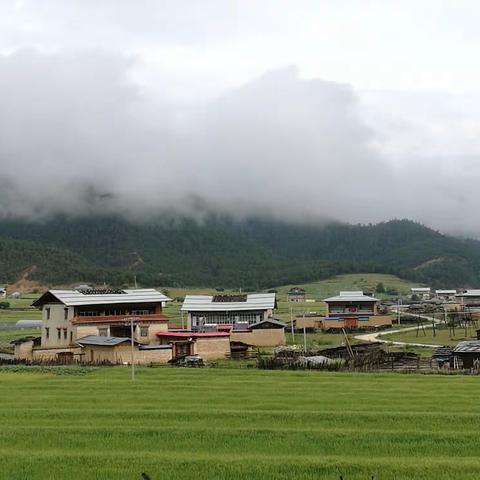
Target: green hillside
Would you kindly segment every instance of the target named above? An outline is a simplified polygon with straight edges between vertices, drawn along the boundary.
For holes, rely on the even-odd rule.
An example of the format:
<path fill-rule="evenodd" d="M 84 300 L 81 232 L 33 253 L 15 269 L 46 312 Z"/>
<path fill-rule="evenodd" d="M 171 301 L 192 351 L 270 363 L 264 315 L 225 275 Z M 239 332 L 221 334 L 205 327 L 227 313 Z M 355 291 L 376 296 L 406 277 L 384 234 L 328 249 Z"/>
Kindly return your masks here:
<path fill-rule="evenodd" d="M 392 274 L 412 281 L 445 287 L 476 286 L 480 281 L 480 242 L 447 236 L 410 221 L 398 220 L 372 225 L 350 225 L 334 223 L 314 226 L 291 225 L 280 222 L 249 220 L 235 222 L 227 218 L 212 216 L 200 222 L 184 219 L 165 219 L 138 223 L 115 217 L 92 216 L 88 218 L 55 218 L 43 223 L 32 223 L 15 220 L 3 220 L 0 225 L 0 281 L 12 282 L 27 269 L 34 267 L 28 277 L 53 284 L 83 281 L 121 285 L 133 283 L 134 275 L 140 284 L 162 286 L 194 286 L 256 289 L 289 284 L 307 283 L 341 274 L 362 272 Z"/>

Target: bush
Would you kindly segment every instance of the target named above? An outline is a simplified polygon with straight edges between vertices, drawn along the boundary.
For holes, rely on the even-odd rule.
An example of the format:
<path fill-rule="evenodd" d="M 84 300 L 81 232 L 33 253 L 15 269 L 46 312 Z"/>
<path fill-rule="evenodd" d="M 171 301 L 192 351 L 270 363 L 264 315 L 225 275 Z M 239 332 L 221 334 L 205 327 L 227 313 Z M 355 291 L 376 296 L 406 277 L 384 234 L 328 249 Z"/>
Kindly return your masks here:
<path fill-rule="evenodd" d="M 0 304 L 0 309 L 9 309 L 10 307 L 10 303 L 7 301 L 1 301 Z"/>

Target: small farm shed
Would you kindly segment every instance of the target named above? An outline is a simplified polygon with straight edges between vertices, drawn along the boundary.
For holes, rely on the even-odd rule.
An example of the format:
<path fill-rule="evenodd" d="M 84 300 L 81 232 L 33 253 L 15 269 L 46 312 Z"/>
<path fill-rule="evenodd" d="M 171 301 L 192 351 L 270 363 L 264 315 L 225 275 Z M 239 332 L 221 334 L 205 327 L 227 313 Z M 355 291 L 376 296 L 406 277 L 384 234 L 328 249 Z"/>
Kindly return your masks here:
<path fill-rule="evenodd" d="M 23 360 L 33 360 L 33 348 L 40 345 L 41 337 L 39 336 L 25 336 L 9 343 L 14 346 L 14 352 L 15 358 Z"/>
<path fill-rule="evenodd" d="M 456 365 L 465 369 L 470 369 L 475 367 L 475 363 L 480 361 L 480 340 L 473 340 L 469 341 L 463 341 L 458 343 L 453 350 L 454 360 Z"/>
<path fill-rule="evenodd" d="M 83 361 L 90 363 L 101 363 L 105 362 L 115 364 L 131 364 L 132 358 L 131 339 L 122 337 L 111 337 L 93 335 L 89 335 L 78 340 L 77 343 L 82 347 Z M 170 345 L 143 345 L 138 342 L 134 342 L 134 348 L 133 355 L 135 364 L 166 363 L 172 359 L 172 349 Z"/>

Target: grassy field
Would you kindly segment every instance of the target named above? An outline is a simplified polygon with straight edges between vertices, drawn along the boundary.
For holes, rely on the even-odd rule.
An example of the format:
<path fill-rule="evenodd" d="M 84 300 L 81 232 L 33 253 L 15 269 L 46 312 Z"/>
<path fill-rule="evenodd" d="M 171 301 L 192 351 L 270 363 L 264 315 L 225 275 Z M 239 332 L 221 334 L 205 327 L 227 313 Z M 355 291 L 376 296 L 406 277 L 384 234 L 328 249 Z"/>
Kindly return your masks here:
<path fill-rule="evenodd" d="M 276 288 L 277 292 L 278 300 L 282 301 L 286 300 L 287 292 L 293 287 L 297 286 L 306 289 L 307 298 L 317 300 L 317 301 L 332 296 L 337 295 L 340 290 L 360 290 L 364 291 L 375 292 L 376 285 L 381 282 L 385 288 L 395 288 L 402 295 L 408 295 L 410 292 L 410 288 L 418 285 L 408 281 L 399 278 L 393 275 L 365 273 L 355 274 L 340 275 L 329 279 L 298 285 L 288 285 Z M 386 294 L 378 294 L 378 298 L 386 298 Z"/>
<path fill-rule="evenodd" d="M 456 345 L 459 341 L 476 339 L 476 333 L 474 328 L 469 328 L 466 330 L 463 328 L 455 328 L 455 334 L 446 327 L 438 328 L 435 329 L 435 337 L 433 334 L 433 329 L 430 328 L 423 330 L 419 328 L 418 335 L 416 330 L 394 334 L 385 335 L 383 338 L 387 340 L 406 342 L 412 342 L 433 344 L 446 345 Z"/>
<path fill-rule="evenodd" d="M 6 298 L 1 301 L 7 301 L 10 305 L 9 309 L 0 310 L 0 323 L 7 322 L 17 322 L 18 320 L 29 319 L 41 319 L 41 313 L 38 309 L 31 307 L 31 303 L 41 295 L 39 294 L 23 294 L 22 298 L 16 299 Z"/>
<path fill-rule="evenodd" d="M 477 479 L 480 475 L 480 458 L 478 454 L 478 432 L 480 428 L 480 404 L 478 400 L 478 377 L 386 374 L 381 375 L 267 371 L 232 369 L 139 369 L 135 385 L 129 381 L 129 370 L 125 368 L 103 368 L 83 376 L 0 372 L 0 383 L 3 395 L 0 405 L 0 477 L 11 480 L 68 479 L 139 479 L 144 471 L 154 480 L 167 478 L 172 480 L 269 479 L 352 479 Z"/>

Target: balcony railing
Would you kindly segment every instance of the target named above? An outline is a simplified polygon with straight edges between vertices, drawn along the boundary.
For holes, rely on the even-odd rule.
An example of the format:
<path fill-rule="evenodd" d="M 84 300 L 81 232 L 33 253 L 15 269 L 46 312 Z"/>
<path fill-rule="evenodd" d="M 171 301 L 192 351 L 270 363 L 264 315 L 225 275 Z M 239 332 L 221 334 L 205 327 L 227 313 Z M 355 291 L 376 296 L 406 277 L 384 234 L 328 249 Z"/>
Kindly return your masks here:
<path fill-rule="evenodd" d="M 123 323 L 128 322 L 130 318 L 134 318 L 141 322 L 164 322 L 168 321 L 168 317 L 162 314 L 152 314 L 136 315 L 132 314 L 130 315 L 119 315 L 97 316 L 76 316 L 72 318 L 72 323 L 76 324 L 91 323 Z"/>

